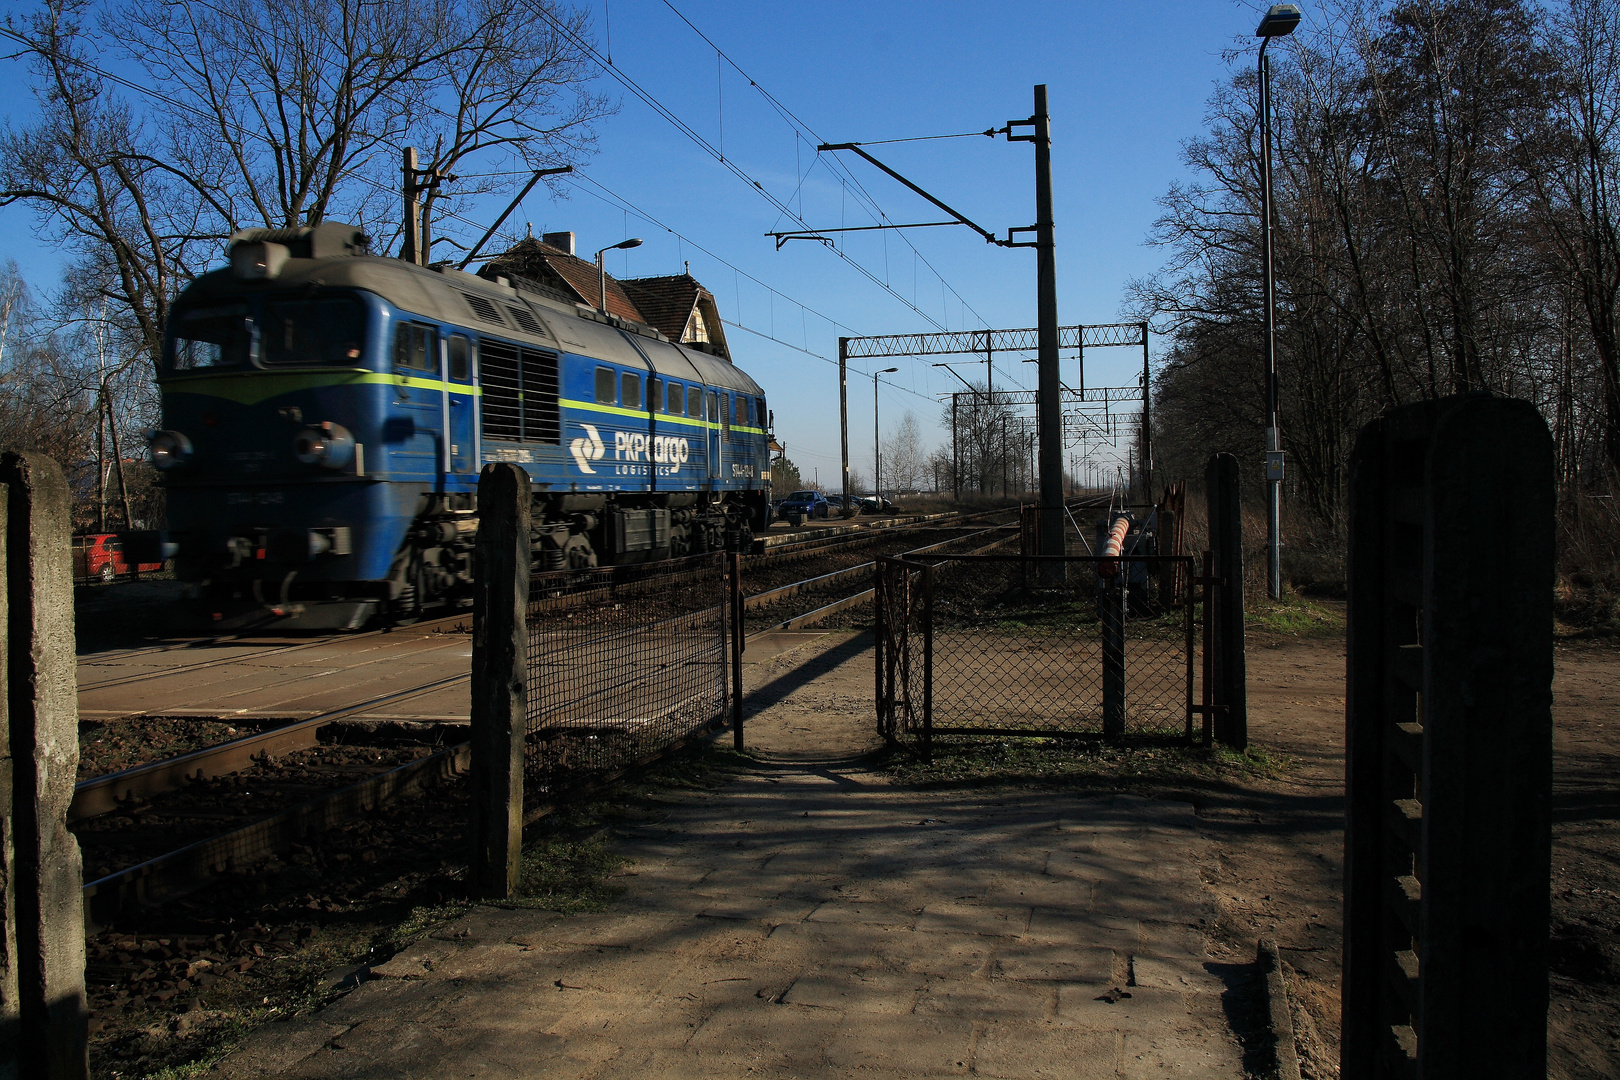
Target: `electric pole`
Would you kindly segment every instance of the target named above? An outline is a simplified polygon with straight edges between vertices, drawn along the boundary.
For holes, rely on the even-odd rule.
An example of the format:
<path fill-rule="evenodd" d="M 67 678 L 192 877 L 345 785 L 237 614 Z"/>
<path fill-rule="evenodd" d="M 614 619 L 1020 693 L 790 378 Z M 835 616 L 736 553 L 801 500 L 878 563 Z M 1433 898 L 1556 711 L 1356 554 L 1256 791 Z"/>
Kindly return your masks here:
<path fill-rule="evenodd" d="M 848 345 L 849 339 L 841 336 L 838 340 L 839 360 L 839 379 L 842 473 L 842 489 L 844 500 L 843 509 L 847 511 L 850 507 L 850 498 L 851 494 L 848 431 L 847 375 Z"/>
<path fill-rule="evenodd" d="M 1039 530 L 1041 555 L 1063 555 L 1062 432 L 1061 424 L 1058 315 L 1055 273 L 1055 251 L 1049 117 L 1046 84 L 1034 87 L 1033 140 L 1035 147 L 1037 287 L 1038 301 L 1037 345 L 1040 499 Z"/>
<path fill-rule="evenodd" d="M 419 249 L 421 233 L 421 205 L 419 197 L 422 189 L 418 179 L 420 172 L 418 168 L 417 153 L 415 147 L 406 147 L 403 151 L 403 190 L 404 208 L 403 237 L 400 259 L 418 265 L 423 262 L 423 254 Z"/>

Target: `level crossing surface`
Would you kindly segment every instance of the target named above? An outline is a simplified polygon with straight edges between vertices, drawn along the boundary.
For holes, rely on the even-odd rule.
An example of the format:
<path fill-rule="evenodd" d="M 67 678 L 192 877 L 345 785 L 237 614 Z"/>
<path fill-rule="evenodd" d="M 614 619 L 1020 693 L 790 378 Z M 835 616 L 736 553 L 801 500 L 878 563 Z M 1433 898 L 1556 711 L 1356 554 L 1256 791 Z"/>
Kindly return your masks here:
<path fill-rule="evenodd" d="M 1242 1077 L 1242 1051 L 1222 1012 L 1224 986 L 1204 948 L 1213 909 L 1199 879 L 1200 837 L 1190 805 L 1131 797 L 1084 798 L 1050 791 L 943 792 L 893 784 L 871 759 L 870 640 L 851 634 L 827 634 L 750 658 L 749 743 L 760 763 L 722 789 L 667 797 L 667 817 L 620 830 L 623 896 L 605 912 L 580 916 L 480 907 L 370 969 L 356 988 L 319 1013 L 264 1027 L 210 1073 L 222 1077 L 708 1077 L 753 1076 Z"/>

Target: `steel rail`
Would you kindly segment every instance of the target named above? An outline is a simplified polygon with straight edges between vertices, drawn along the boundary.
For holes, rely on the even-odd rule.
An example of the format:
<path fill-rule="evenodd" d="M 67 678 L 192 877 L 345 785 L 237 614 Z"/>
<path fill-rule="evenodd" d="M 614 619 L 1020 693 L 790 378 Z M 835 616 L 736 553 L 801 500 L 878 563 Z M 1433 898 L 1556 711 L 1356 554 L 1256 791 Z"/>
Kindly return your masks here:
<path fill-rule="evenodd" d="M 809 590 L 834 584 L 841 580 L 855 577 L 862 573 L 869 572 L 875 565 L 875 560 L 869 560 L 851 567 L 838 570 L 745 597 L 743 602 L 745 610 L 755 609 Z M 934 544 L 904 552 L 899 557 L 905 557 L 930 551 L 1012 526 L 998 526 L 970 533 Z"/>
<path fill-rule="evenodd" d="M 318 745 L 318 728 L 341 718 L 367 712 L 379 706 L 412 698 L 470 679 L 470 673 L 461 673 L 317 715 L 299 722 L 77 783 L 67 816 L 70 823 L 114 811 L 122 800 L 174 790 L 192 780 L 222 776 L 249 766 L 256 760 Z"/>
<path fill-rule="evenodd" d="M 813 536 L 768 548 L 763 553 L 744 555 L 744 568 L 764 562 L 785 561 L 791 557 L 815 551 L 876 540 L 896 531 L 936 528 L 951 528 L 978 518 L 1016 512 L 1016 506 L 971 513 L 946 514 L 886 525 L 874 523 L 866 526 L 855 526 L 849 531 L 822 537 Z"/>
<path fill-rule="evenodd" d="M 287 849 L 309 833 L 333 826 L 407 793 L 417 791 L 466 771 L 470 767 L 471 743 L 462 743 L 368 778 L 228 832 L 196 842 L 83 885 L 85 924 L 88 933 L 107 925 L 127 908 L 154 905 L 196 890 L 221 871 L 244 866 Z"/>

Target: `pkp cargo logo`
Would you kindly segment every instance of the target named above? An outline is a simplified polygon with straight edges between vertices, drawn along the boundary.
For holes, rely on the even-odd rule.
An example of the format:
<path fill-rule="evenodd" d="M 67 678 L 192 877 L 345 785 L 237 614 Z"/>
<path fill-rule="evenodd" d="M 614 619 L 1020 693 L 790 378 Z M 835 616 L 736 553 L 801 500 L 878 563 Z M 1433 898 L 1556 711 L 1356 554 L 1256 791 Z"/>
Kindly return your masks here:
<path fill-rule="evenodd" d="M 604 443 L 596 427 L 589 424 L 581 424 L 587 436 L 575 438 L 570 444 L 570 452 L 581 471 L 588 474 L 594 474 L 595 470 L 590 463 L 601 459 L 605 453 Z"/>

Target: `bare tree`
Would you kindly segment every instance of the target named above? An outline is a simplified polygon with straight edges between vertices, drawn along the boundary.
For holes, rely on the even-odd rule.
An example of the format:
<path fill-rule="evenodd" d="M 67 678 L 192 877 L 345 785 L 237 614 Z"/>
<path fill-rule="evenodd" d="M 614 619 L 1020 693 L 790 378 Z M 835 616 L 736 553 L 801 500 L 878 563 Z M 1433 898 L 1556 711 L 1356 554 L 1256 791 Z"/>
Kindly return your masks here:
<path fill-rule="evenodd" d="M 1620 163 L 1620 4 L 1613 0 L 1568 0 L 1567 6 L 1553 16 L 1545 35 L 1547 49 L 1557 60 L 1563 91 L 1554 95 L 1546 123 L 1526 148 L 1525 173 L 1534 189 L 1535 222 L 1561 278 L 1570 283 L 1583 311 L 1602 377 L 1603 447 L 1610 469 L 1620 473 L 1620 300 Z M 1570 366 L 1559 380 L 1559 405 L 1554 427 L 1565 464 L 1576 458 L 1568 413 L 1573 409 L 1573 349 Z"/>
<path fill-rule="evenodd" d="M 43 0 L 28 16 L 7 21 L 8 34 L 31 54 L 40 118 L 0 135 L 0 204 L 24 200 L 37 209 L 45 232 L 68 245 L 108 283 L 108 298 L 128 311 L 153 362 L 159 355 L 167 303 L 219 250 L 220 242 L 242 227 L 289 227 L 342 217 L 389 241 L 398 236 L 399 148 L 407 142 L 433 148 L 422 165 L 430 181 L 428 200 L 442 218 L 468 196 L 506 186 L 536 167 L 580 160 L 593 146 L 594 123 L 610 106 L 588 89 L 587 15 L 550 0 L 220 0 L 187 4 L 124 3 L 96 22 L 86 0 Z M 138 111 L 114 93 L 103 66 L 111 58 L 142 68 L 153 91 Z M 457 176 L 476 161 L 480 172 Z"/>
<path fill-rule="evenodd" d="M 923 448 L 921 432 L 915 414 L 908 410 L 882 447 L 883 460 L 882 475 L 890 489 L 908 490 L 920 487 L 926 468 L 926 455 Z"/>

